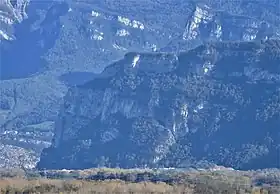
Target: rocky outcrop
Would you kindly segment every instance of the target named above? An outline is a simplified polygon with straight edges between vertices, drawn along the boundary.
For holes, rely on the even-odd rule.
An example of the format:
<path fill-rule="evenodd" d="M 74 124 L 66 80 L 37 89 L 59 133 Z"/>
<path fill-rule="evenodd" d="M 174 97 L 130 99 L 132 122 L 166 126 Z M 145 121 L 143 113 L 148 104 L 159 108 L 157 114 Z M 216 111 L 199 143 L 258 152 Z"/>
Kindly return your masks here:
<path fill-rule="evenodd" d="M 13 34 L 13 28 L 12 24 L 22 22 L 25 18 L 26 20 L 27 16 L 26 9 L 28 5 L 30 0 L 12 0 L 14 1 L 8 0 L 2 0 L 0 3 L 0 45 L 2 40 L 14 40 L 15 38 Z"/>
<path fill-rule="evenodd" d="M 224 11 L 215 11 L 209 7 L 205 5 L 197 5 L 193 11 L 191 18 L 187 21 L 186 29 L 183 35 L 183 39 L 188 40 L 193 40 L 198 38 L 203 41 L 206 40 L 210 40 L 229 41 L 227 40 L 235 41 L 242 40 L 247 41 L 254 40 L 258 40 L 270 38 L 275 35 L 276 32 L 274 32 L 273 25 L 266 22 L 261 22 L 260 18 L 241 15 L 234 15 Z"/>
<path fill-rule="evenodd" d="M 177 55 L 166 53 L 129 53 L 123 58 L 105 69 L 103 73 L 97 76 L 90 82 L 70 89 L 64 99 L 55 128 L 55 133 L 51 147 L 44 150 L 37 168 L 60 169 L 58 168 L 77 169 L 101 166 L 122 167 L 126 168 L 146 166 L 151 167 L 184 167 L 197 164 L 198 160 L 241 169 L 247 169 L 279 167 L 280 137 L 279 127 L 280 115 L 280 42 L 276 40 L 258 42 L 214 43 L 205 44 L 187 52 L 183 52 Z"/>
<path fill-rule="evenodd" d="M 221 4 L 215 1 L 202 1 L 199 3 L 194 3 L 190 6 L 191 10 L 188 14 L 188 18 L 186 23 L 185 28 L 180 36 L 171 40 L 167 47 L 163 47 L 160 51 L 171 51 L 171 48 L 180 51 L 195 47 L 207 41 L 245 41 L 262 40 L 280 38 L 280 28 L 278 20 L 280 19 L 279 15 L 279 2 L 275 1 L 275 2 L 266 3 L 259 1 L 254 1 L 254 2 L 243 0 L 231 2 L 233 1 L 224 2 Z M 259 10 L 257 11 L 251 11 L 253 10 Z M 277 7 L 278 9 L 273 9 Z"/>

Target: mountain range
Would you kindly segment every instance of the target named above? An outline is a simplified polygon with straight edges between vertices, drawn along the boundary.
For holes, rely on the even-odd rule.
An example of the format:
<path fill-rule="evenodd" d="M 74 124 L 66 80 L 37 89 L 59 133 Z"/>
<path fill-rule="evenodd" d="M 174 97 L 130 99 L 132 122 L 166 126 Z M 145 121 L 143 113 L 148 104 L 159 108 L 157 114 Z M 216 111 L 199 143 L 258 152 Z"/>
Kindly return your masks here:
<path fill-rule="evenodd" d="M 0 11 L 0 46 L 1 50 L 0 113 L 1 136 L 0 167 L 17 166 L 21 162 L 30 167 L 35 166 L 43 149 L 50 146 L 44 151 L 38 166 L 42 168 L 82 168 L 99 165 L 98 161 L 101 156 L 105 164 L 116 165 L 121 162 L 128 161 L 117 165 L 129 166 L 138 165 L 190 165 L 204 160 L 238 168 L 277 167 L 278 138 L 275 127 L 279 126 L 277 111 L 279 107 L 278 99 L 279 53 L 280 17 L 279 0 L 270 1 L 264 0 L 251 1 L 245 0 L 223 2 L 202 0 L 190 1 L 172 0 L 156 1 L 91 1 L 87 0 L 47 1 L 7 0 L 1 2 Z M 70 141 L 65 134 L 71 133 L 75 124 L 83 136 L 95 131 L 89 138 L 79 137 Z M 154 129 L 142 139 L 141 132 L 134 132 L 134 123 Z M 97 112 L 82 113 L 77 110 L 83 98 L 83 106 L 98 108 Z M 76 155 L 77 144 L 86 153 Z M 268 163 L 261 165 L 264 155 L 271 158 Z M 227 113 L 235 124 L 224 121 Z M 253 123 L 248 130 L 248 134 L 244 132 L 247 122 Z M 234 135 L 224 131 L 232 131 L 233 125 L 238 128 Z M 180 109 L 185 109 L 187 116 L 179 116 Z M 260 89 L 257 100 L 251 96 Z M 99 105 L 95 99 L 103 100 L 105 104 Z M 140 139 L 141 143 L 133 143 L 133 138 Z M 177 155 L 181 155 L 184 162 L 179 162 Z M 176 123 L 169 114 L 175 114 Z M 121 149 L 130 145 L 132 150 Z M 76 107 L 69 112 L 67 106 Z M 189 145 L 195 142 L 201 142 L 195 146 Z M 65 167 L 59 162 L 66 160 Z M 187 92 L 183 96 L 176 93 Z M 138 153 L 140 148 L 146 153 Z M 84 159 L 84 163 L 79 162 L 79 158 Z M 90 147 L 85 151 L 84 144 Z M 232 144 L 226 146 L 222 141 Z M 184 160 L 188 154 L 190 160 Z M 226 93 L 219 92 L 219 87 Z M 96 116 L 88 119 L 87 115 Z M 178 149 L 185 153 L 179 154 Z M 108 112 L 108 106 L 113 109 Z M 96 102 L 90 104 L 91 99 Z"/>

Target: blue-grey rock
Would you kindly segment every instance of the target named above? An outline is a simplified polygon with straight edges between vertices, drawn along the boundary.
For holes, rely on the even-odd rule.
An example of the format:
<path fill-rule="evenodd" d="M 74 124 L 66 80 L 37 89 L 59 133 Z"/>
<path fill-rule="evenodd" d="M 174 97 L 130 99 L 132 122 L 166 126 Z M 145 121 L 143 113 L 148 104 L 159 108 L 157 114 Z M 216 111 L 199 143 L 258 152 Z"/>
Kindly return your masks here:
<path fill-rule="evenodd" d="M 183 167 L 187 165 L 194 165 L 199 161 L 205 161 L 238 169 L 250 169 L 279 167 L 280 137 L 280 44 L 279 40 L 269 40 L 267 41 L 216 43 L 208 43 L 187 52 L 182 52 L 177 55 L 166 53 L 128 53 L 125 57 L 106 68 L 102 74 L 86 84 L 71 88 L 66 95 L 56 123 L 54 138 L 50 148 L 44 149 L 37 168 L 58 168 L 74 169 L 104 166 L 129 168 L 138 167 Z"/>
<path fill-rule="evenodd" d="M 133 57 L 133 53 L 146 53 L 169 52 L 171 56 L 177 56 L 179 52 L 186 51 L 209 41 L 242 41 L 279 38 L 280 13 L 279 0 L 242 0 L 221 2 L 217 0 L 197 0 L 193 1 L 177 0 L 164 0 L 158 1 L 150 0 L 140 1 L 130 0 L 126 1 L 112 0 L 108 1 L 76 0 L 51 0 L 47 1 L 29 0 L 5 0 L 0 2 L 0 139 L 0 143 L 4 145 L 4 152 L 0 152 L 0 157 L 7 158 L 5 154 L 7 150 L 20 150 L 24 148 L 27 152 L 31 150 L 37 161 L 43 147 L 50 145 L 54 129 L 53 124 L 57 118 L 60 106 L 69 88 L 73 86 L 82 84 L 93 79 L 109 65 L 121 59 L 128 53 Z M 155 70 L 163 72 L 171 71 L 173 67 L 168 63 L 166 68 L 160 70 L 152 65 L 160 59 L 148 57 L 142 65 L 147 71 L 151 72 Z M 0 166 L 11 166 L 14 161 L 13 156 L 8 159 L 0 160 Z M 246 74 L 251 73 L 263 76 L 258 70 L 246 70 Z M 108 72 L 101 75 L 104 77 L 112 75 L 116 70 L 112 69 Z M 239 73 L 233 73 L 236 77 Z M 143 62 L 143 54 L 141 56 Z"/>

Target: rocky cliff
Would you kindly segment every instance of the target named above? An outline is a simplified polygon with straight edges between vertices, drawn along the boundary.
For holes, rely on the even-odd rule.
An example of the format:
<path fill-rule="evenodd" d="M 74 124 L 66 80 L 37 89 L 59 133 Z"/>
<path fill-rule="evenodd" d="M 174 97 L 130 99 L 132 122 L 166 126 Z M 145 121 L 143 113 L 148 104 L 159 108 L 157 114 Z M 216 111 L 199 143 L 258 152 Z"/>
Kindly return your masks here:
<path fill-rule="evenodd" d="M 15 39 L 15 37 L 13 33 L 14 29 L 13 28 L 13 24 L 22 22 L 23 20 L 27 18 L 27 16 L 26 9 L 28 5 L 30 0 L 12 0 L 14 1 L 8 0 L 1 0 L 0 5 L 0 45 L 3 39 L 4 40 L 8 40 L 10 41 Z"/>
<path fill-rule="evenodd" d="M 179 51 L 189 48 L 193 48 L 201 44 L 206 41 L 239 41 L 262 40 L 270 38 L 280 38 L 279 22 L 277 22 L 280 18 L 280 0 L 266 2 L 266 0 L 246 1 L 247 0 L 225 1 L 220 1 L 198 0 L 196 1 L 190 1 L 189 6 L 190 10 L 187 16 L 185 27 L 182 33 L 179 37 L 173 37 L 167 46 L 162 48 L 161 51 L 168 51 L 176 49 Z"/>
<path fill-rule="evenodd" d="M 223 41 L 243 41 L 273 38 L 279 38 L 280 21 L 279 0 L 238 0 L 234 1 L 206 0 L 187 1 L 183 0 L 163 0 L 159 1 L 149 0 L 142 1 L 128 0 L 124 1 L 116 0 L 93 1 L 89 0 L 50 0 L 46 1 L 38 0 L 0 0 L 0 148 L 0 167 L 9 167 L 20 160 L 15 160 L 15 156 L 24 155 L 34 165 L 39 156 L 42 149 L 50 145 L 53 133 L 54 125 L 62 98 L 66 93 L 69 87 L 87 82 L 97 73 L 101 72 L 108 65 L 120 59 L 128 52 L 169 52 L 176 53 L 193 48 L 208 40 Z M 28 166 L 32 166 L 29 162 Z"/>
<path fill-rule="evenodd" d="M 239 169 L 250 169 L 276 167 L 280 167 L 280 130 L 280 43 L 277 39 L 267 41 L 247 42 L 208 43 L 187 52 L 182 52 L 176 55 L 167 53 L 127 53 L 125 57 L 106 68 L 102 74 L 98 75 L 91 81 L 85 84 L 71 88 L 66 95 L 55 126 L 55 133 L 51 147 L 44 150 L 37 168 L 56 168 L 79 169 L 100 166 L 122 167 L 126 168 L 146 166 L 151 167 L 184 167 L 197 164 L 202 161 L 231 167 Z"/>

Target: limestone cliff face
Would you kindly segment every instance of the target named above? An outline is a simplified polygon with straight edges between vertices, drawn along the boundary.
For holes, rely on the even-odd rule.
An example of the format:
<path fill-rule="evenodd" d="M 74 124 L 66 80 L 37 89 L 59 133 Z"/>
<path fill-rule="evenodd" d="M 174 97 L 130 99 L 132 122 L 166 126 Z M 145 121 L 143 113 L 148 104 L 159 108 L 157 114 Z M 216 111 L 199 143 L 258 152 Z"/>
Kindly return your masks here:
<path fill-rule="evenodd" d="M 91 82 L 70 89 L 65 97 L 55 128 L 55 135 L 51 147 L 44 150 L 37 168 L 85 168 L 99 166 L 137 167 L 142 166 L 154 167 L 165 166 L 181 167 L 195 164 L 200 160 L 241 169 L 279 167 L 280 121 L 280 41 L 269 40 L 264 42 L 218 43 L 206 44 L 188 52 L 177 55 L 162 53 L 128 53 L 124 58 L 105 69 L 103 73 L 95 77 Z"/>
<path fill-rule="evenodd" d="M 279 1 L 277 1 L 266 3 L 261 0 L 251 1 L 242 0 L 221 2 L 222 1 L 205 1 L 203 0 L 198 3 L 190 3 L 189 8 L 190 8 L 183 33 L 177 38 L 173 37 L 167 47 L 163 47 L 160 51 L 171 51 L 171 49 L 179 51 L 185 50 L 190 48 L 194 48 L 206 41 L 242 41 L 265 40 L 270 38 L 279 39 L 280 35 L 280 28 L 278 20 L 279 20 Z M 272 14 L 277 13 L 276 16 Z"/>
<path fill-rule="evenodd" d="M 264 20 L 260 17 L 256 17 L 256 12 L 255 15 L 249 14 L 239 14 L 216 10 L 205 5 L 198 4 L 195 7 L 186 25 L 185 31 L 183 35 L 183 39 L 188 40 L 194 40 L 198 39 L 202 41 L 208 40 L 223 41 L 229 41 L 227 40 L 236 41 L 241 40 L 245 41 L 254 40 L 259 40 L 273 37 L 278 38 L 280 34 L 279 30 L 271 20 L 267 19 L 264 23 Z M 263 14 L 263 10 L 259 10 L 258 14 Z M 250 12 L 247 8 L 246 11 Z"/>
<path fill-rule="evenodd" d="M 12 0 L 14 1 L 8 0 L 1 0 L 0 3 L 0 45 L 3 39 L 4 40 L 14 40 L 15 38 L 12 32 L 13 31 L 12 26 L 15 23 L 19 23 L 23 21 L 23 20 L 27 18 L 26 8 L 28 5 L 30 0 Z"/>

